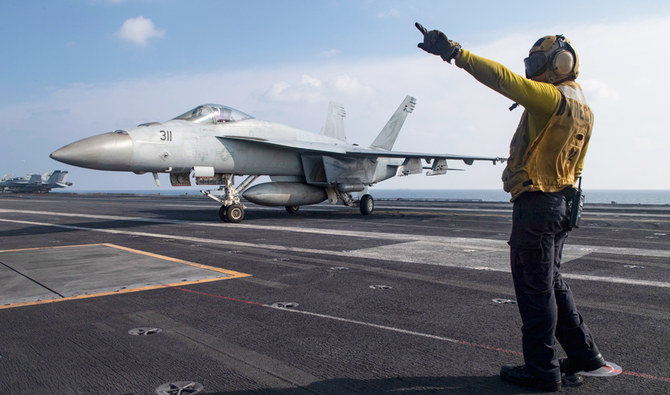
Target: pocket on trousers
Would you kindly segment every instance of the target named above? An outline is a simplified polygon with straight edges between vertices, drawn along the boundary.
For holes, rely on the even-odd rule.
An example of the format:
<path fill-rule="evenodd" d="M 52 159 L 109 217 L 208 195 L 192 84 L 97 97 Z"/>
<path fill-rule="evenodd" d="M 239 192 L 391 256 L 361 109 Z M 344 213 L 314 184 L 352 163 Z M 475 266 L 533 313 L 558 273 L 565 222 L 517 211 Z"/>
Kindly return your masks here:
<path fill-rule="evenodd" d="M 554 268 L 553 249 L 553 245 L 548 245 L 547 240 L 543 240 L 533 248 L 523 247 L 512 247 L 512 269 L 516 287 L 521 291 L 528 294 L 536 294 L 548 292 L 553 290 Z"/>

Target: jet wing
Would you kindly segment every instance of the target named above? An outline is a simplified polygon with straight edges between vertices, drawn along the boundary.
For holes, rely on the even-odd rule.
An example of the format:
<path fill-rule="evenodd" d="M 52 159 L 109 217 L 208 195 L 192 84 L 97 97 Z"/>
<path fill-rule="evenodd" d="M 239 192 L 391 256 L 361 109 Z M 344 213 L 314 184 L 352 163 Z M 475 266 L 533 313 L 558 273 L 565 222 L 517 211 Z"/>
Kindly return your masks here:
<path fill-rule="evenodd" d="M 496 157 L 468 156 L 449 154 L 423 153 L 395 151 L 390 151 L 378 149 L 372 149 L 353 147 L 349 145 L 342 145 L 326 143 L 302 141 L 290 140 L 270 140 L 259 138 L 243 136 L 223 136 L 218 139 L 244 141 L 252 144 L 269 145 L 304 152 L 334 155 L 344 155 L 352 157 L 371 158 L 369 159 L 381 158 L 423 159 L 429 162 L 433 160 L 463 160 L 466 164 L 470 165 L 477 160 L 497 162 L 504 162 L 506 158 Z"/>
<path fill-rule="evenodd" d="M 449 154 L 423 153 L 394 151 L 370 149 L 357 148 L 346 153 L 349 158 L 359 157 L 366 158 L 393 158 L 404 159 L 403 164 L 397 167 L 396 176 L 405 176 L 419 173 L 424 169 L 430 169 L 425 175 L 432 176 L 446 174 L 448 168 L 447 160 L 461 160 L 468 165 L 472 165 L 476 160 L 491 161 L 494 165 L 498 162 L 504 162 L 506 158 L 494 157 L 468 156 Z M 425 161 L 429 166 L 424 166 L 421 161 Z"/>
<path fill-rule="evenodd" d="M 347 154 L 351 156 L 376 157 L 391 158 L 401 158 L 422 159 L 429 161 L 436 159 L 453 160 L 463 160 L 466 164 L 471 165 L 475 160 L 492 161 L 494 164 L 498 162 L 504 162 L 506 158 L 496 157 L 466 156 L 461 155 L 449 154 L 423 153 L 396 151 L 389 151 L 369 149 L 356 149 L 354 150 L 347 151 Z"/>
<path fill-rule="evenodd" d="M 261 138 L 242 136 L 220 136 L 216 138 L 223 140 L 231 140 L 247 142 L 251 144 L 266 145 L 275 146 L 302 152 L 319 153 L 325 153 L 333 155 L 337 154 L 342 155 L 348 153 L 346 145 L 331 144 L 327 143 L 303 141 L 291 140 L 269 140 Z"/>

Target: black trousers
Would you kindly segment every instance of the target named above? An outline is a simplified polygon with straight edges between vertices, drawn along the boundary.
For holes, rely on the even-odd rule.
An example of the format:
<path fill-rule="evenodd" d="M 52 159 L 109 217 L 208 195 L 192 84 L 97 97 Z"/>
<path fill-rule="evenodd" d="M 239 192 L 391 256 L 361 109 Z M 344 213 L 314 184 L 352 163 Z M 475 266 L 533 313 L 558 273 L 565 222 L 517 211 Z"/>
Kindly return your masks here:
<path fill-rule="evenodd" d="M 591 334 L 582 317 L 577 310 L 571 290 L 559 272 L 563 247 L 569 231 L 569 220 L 568 193 L 525 192 L 515 200 L 513 214 L 513 228 L 509 243 L 511 250 L 511 267 L 518 307 L 522 320 L 522 336 L 524 360 L 529 372 L 544 380 L 553 381 L 561 380 L 557 355 L 556 342 L 557 340 L 571 360 L 586 361 L 595 358 L 599 352 Z"/>

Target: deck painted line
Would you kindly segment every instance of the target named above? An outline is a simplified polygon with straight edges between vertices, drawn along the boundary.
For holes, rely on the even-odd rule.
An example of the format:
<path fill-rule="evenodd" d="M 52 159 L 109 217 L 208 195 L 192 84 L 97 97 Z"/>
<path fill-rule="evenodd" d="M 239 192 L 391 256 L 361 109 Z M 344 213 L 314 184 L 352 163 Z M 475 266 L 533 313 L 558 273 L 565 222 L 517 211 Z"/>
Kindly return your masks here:
<path fill-rule="evenodd" d="M 172 289 L 208 297 L 252 305 L 297 314 L 362 326 L 413 336 L 426 338 L 434 340 L 502 353 L 517 355 L 523 355 L 523 352 L 483 344 L 475 343 L 463 340 L 425 333 L 386 325 L 382 325 L 363 321 L 350 319 L 331 315 L 281 307 L 214 294 L 204 292 L 196 291 L 181 287 L 175 287 Z M 627 375 L 629 376 L 670 383 L 670 377 L 666 377 L 624 370 L 617 370 L 617 374 Z"/>
<path fill-rule="evenodd" d="M 97 243 L 91 244 L 26 248 L 0 251 L 0 262 L 4 253 L 11 253 L 15 256 L 27 253 L 48 250 L 53 250 L 54 254 L 69 249 L 80 249 L 84 250 L 89 247 L 104 247 L 118 250 L 133 254 L 147 256 L 155 259 L 159 262 L 164 261 L 185 265 L 198 269 L 203 273 L 201 278 L 178 282 L 173 279 L 169 282 L 136 287 L 126 288 L 117 284 L 113 286 L 102 286 L 98 288 L 120 288 L 113 291 L 95 292 L 87 293 L 71 296 L 65 296 L 60 293 L 58 287 L 49 287 L 42 283 L 50 279 L 44 279 L 37 276 L 28 276 L 5 262 L 1 264 L 20 276 L 46 290 L 58 297 L 33 296 L 36 300 L 9 303 L 0 305 L 0 309 L 5 309 L 81 299 L 138 292 L 164 288 L 247 277 L 252 275 L 235 271 L 200 264 L 166 256 L 121 246 L 109 243 Z M 217 273 L 213 278 L 206 272 Z M 20 299 L 32 298 L 28 296 Z M 191 276 L 198 272 L 192 272 Z M 117 283 L 123 283 L 122 279 Z"/>
<path fill-rule="evenodd" d="M 390 260 L 407 263 L 427 264 L 466 269 L 509 273 L 508 255 L 509 251 L 506 241 L 499 240 L 451 237 L 399 235 L 386 233 L 341 231 L 307 228 L 302 228 L 302 232 L 329 234 L 335 234 L 341 236 L 352 236 L 367 235 L 364 237 L 400 241 L 396 244 L 357 250 L 335 251 L 267 244 L 253 243 L 225 240 L 113 229 L 105 229 L 41 222 L 4 219 L 0 218 L 0 222 L 53 227 L 66 229 L 90 231 L 104 233 L 178 240 L 191 242 L 238 247 L 255 248 L 320 255 Z M 579 258 L 594 252 L 670 258 L 670 250 L 662 250 L 574 245 L 564 247 L 564 262 Z M 625 278 L 562 273 L 563 278 L 571 279 L 653 287 L 670 289 L 670 282 Z M 293 228 L 255 225 L 254 228 L 288 231 L 297 231 Z M 445 262 L 442 256 L 451 256 L 453 262 Z M 191 225 L 200 225 L 184 221 L 179 222 Z"/>

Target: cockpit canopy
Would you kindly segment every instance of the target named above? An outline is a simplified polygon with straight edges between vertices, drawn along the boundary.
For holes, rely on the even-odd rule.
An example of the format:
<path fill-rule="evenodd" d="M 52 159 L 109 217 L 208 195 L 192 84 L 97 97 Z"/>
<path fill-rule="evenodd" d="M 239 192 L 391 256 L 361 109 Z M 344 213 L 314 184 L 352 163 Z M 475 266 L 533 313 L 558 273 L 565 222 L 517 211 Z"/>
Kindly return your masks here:
<path fill-rule="evenodd" d="M 175 118 L 175 120 L 183 120 L 195 123 L 214 123 L 235 122 L 254 118 L 249 115 L 229 107 L 217 104 L 203 104 Z"/>

